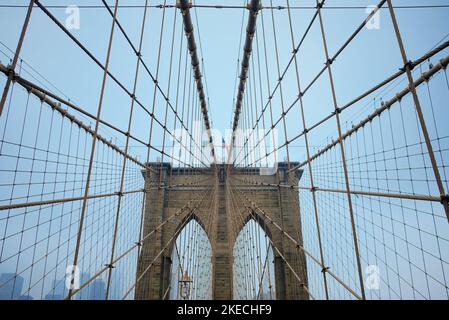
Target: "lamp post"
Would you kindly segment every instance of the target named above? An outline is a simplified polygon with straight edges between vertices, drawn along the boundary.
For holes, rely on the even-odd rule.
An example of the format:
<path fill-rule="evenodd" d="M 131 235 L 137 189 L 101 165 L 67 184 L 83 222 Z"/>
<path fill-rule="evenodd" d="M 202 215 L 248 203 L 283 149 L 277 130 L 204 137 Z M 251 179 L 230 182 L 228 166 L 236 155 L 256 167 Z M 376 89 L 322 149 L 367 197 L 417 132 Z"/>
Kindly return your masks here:
<path fill-rule="evenodd" d="M 180 294 L 182 299 L 184 300 L 188 300 L 189 296 L 190 296 L 191 284 L 193 282 L 189 275 L 188 276 L 187 271 L 185 271 L 183 275 L 179 281 L 180 287 Z"/>

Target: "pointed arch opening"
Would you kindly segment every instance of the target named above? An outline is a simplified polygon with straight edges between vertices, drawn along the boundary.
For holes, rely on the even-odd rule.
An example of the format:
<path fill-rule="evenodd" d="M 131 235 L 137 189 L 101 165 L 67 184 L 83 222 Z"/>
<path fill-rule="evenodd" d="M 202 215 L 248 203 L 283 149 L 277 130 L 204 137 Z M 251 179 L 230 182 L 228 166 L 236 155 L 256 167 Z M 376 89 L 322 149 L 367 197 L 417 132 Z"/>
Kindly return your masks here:
<path fill-rule="evenodd" d="M 233 295 L 235 300 L 269 300 L 276 299 L 276 291 L 274 271 L 274 260 L 273 249 L 271 241 L 271 236 L 266 226 L 258 216 L 249 215 L 243 226 L 235 239 L 233 250 Z"/>
<path fill-rule="evenodd" d="M 184 227 L 182 227 L 173 245 L 171 253 L 170 288 L 169 293 L 167 298 L 171 300 L 203 300 L 212 299 L 212 247 L 207 234 L 201 222 L 196 216 L 193 215 L 188 219 L 179 225 Z"/>

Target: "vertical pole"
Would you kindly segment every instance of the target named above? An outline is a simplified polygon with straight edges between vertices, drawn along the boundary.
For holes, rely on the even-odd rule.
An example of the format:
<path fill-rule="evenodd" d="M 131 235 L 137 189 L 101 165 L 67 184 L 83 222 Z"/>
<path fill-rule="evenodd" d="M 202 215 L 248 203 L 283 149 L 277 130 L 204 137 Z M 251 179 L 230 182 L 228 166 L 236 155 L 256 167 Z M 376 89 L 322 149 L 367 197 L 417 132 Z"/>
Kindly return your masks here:
<path fill-rule="evenodd" d="M 312 197 L 314 209 L 314 213 L 315 221 L 317 232 L 317 237 L 319 246 L 320 254 L 320 259 L 322 270 L 324 287 L 325 291 L 325 295 L 327 300 L 329 299 L 328 288 L 326 274 L 326 268 L 324 262 L 324 252 L 322 243 L 320 227 L 319 222 L 318 209 L 316 197 L 316 190 L 314 184 L 313 172 L 311 163 L 310 158 L 310 152 L 307 129 L 306 125 L 304 107 L 301 89 L 298 66 L 297 58 L 296 53 L 298 52 L 294 52 L 294 60 L 298 90 L 300 104 L 300 108 L 302 121 L 304 132 L 304 136 L 306 148 L 306 153 L 308 165 L 310 180 Z M 292 17 L 291 19 L 290 5 L 289 0 L 287 0 L 287 7 L 289 19 L 289 24 L 292 44 L 293 50 L 296 50 L 293 34 Z"/>
<path fill-rule="evenodd" d="M 331 65 L 333 61 L 330 59 L 328 51 L 327 42 L 325 34 L 321 10 L 323 3 L 316 0 L 321 32 L 324 50 L 325 52 L 327 67 L 331 90 L 333 102 L 335 110 L 335 115 L 339 138 L 339 143 L 340 147 L 342 164 L 343 168 L 349 212 L 350 216 L 355 255 L 359 278 L 362 300 L 366 299 L 363 279 L 363 275 L 359 250 L 353 207 L 347 166 L 346 161 L 345 151 L 343 143 L 341 126 L 339 113 L 340 113 L 337 102 Z"/>
<path fill-rule="evenodd" d="M 411 70 L 411 65 L 407 57 L 401 34 L 399 29 L 394 10 L 391 0 L 387 0 L 387 2 L 391 18 L 398 44 L 403 61 L 409 84 L 409 88 L 412 95 L 419 121 L 422 130 L 432 167 L 436 180 L 437 186 L 439 190 L 441 198 L 441 202 L 444 208 L 448 220 L 449 222 L 449 203 L 448 205 L 449 196 L 445 192 L 438 166 L 433 149 L 422 110 Z"/>
<path fill-rule="evenodd" d="M 141 58 L 140 54 L 142 49 L 143 41 L 143 36 L 144 34 L 148 0 L 146 0 L 143 14 L 143 18 L 141 28 L 139 47 L 137 55 L 136 69 L 135 70 L 134 81 L 132 94 L 130 110 L 128 118 L 128 126 L 126 135 L 126 139 L 124 153 L 126 154 L 128 153 L 131 130 L 135 100 L 135 96 L 140 66 Z M 109 300 L 110 285 L 111 287 L 112 271 L 116 244 L 118 229 L 119 218 L 121 207 L 122 200 L 123 196 L 124 182 L 126 167 L 127 158 L 123 156 L 122 171 L 121 169 L 120 189 L 118 195 L 118 199 L 116 217 L 115 221 L 113 239 L 111 251 L 111 256 L 109 266 L 108 264 L 109 269 L 106 292 L 105 300 Z M 145 197 L 145 192 L 142 196 Z M 104 2 L 107 7 L 107 3 Z"/>
<path fill-rule="evenodd" d="M 106 80 L 107 80 L 108 70 L 115 26 L 119 0 L 116 0 L 115 5 L 114 12 L 110 34 L 103 76 L 99 102 L 97 112 L 94 133 L 92 139 L 92 144 L 89 163 L 84 194 L 81 213 L 80 220 L 77 237 L 76 247 L 75 249 L 73 266 L 77 266 L 83 228 L 85 214 L 87 207 L 88 196 L 91 176 L 93 166 L 93 162 L 95 153 L 95 149 L 99 126 L 100 118 L 104 95 Z M 69 289 L 68 299 L 70 300 L 73 295 L 73 288 Z M 72 276 L 71 284 L 73 285 L 74 280 Z"/>
<path fill-rule="evenodd" d="M 13 59 L 12 63 L 9 69 L 8 77 L 6 83 L 4 87 L 2 96 L 0 102 L 0 116 L 1 116 L 7 97 L 9 90 L 10 86 L 12 82 L 18 60 L 23 43 L 28 26 L 31 15 L 34 2 L 35 1 L 31 0 L 30 1 L 25 19 L 19 39 L 18 43 Z"/>
<path fill-rule="evenodd" d="M 156 68 L 156 72 L 154 80 L 153 94 L 152 105 L 152 109 L 150 115 L 150 122 L 149 137 L 147 147 L 147 152 L 146 163 L 150 162 L 150 158 L 153 129 L 155 114 L 155 108 L 157 92 L 160 66 L 161 56 L 161 52 L 163 40 L 164 28 L 165 24 L 166 4 L 166 0 L 164 0 L 162 12 L 161 25 L 159 39 L 159 43 L 157 59 Z M 152 277 L 153 277 L 151 268 L 148 272 L 149 282 L 148 287 L 151 288 L 152 282 Z M 158 175 L 162 175 L 162 170 L 160 170 Z M 160 196 L 161 189 L 158 189 L 159 196 Z M 157 211 L 156 215 L 157 214 L 161 215 L 161 213 Z M 153 266 L 150 264 L 150 268 Z"/>
<path fill-rule="evenodd" d="M 167 89 L 167 98 L 165 107 L 164 122 L 163 128 L 165 128 L 167 128 L 167 119 L 169 103 L 170 91 L 172 75 L 173 58 L 175 35 L 177 14 L 174 11 L 171 45 L 169 64 L 169 71 Z M 165 266 L 167 265 L 166 260 L 169 259 L 165 254 L 162 255 L 161 272 L 160 270 L 162 279 L 161 284 L 161 298 L 163 299 L 165 287 L 165 276 L 167 271 Z M 167 130 L 164 129 L 163 132 L 162 144 L 161 155 L 160 171 L 161 173 L 164 165 L 165 148 L 166 132 Z M 169 186 L 171 183 L 171 173 L 168 177 L 164 177 Z M 162 174 L 160 174 L 159 181 L 159 187 L 163 187 Z M 166 169 L 171 171 L 171 166 L 170 169 Z M 174 116 L 176 119 L 176 114 Z M 167 270 L 170 272 L 170 269 Z"/>

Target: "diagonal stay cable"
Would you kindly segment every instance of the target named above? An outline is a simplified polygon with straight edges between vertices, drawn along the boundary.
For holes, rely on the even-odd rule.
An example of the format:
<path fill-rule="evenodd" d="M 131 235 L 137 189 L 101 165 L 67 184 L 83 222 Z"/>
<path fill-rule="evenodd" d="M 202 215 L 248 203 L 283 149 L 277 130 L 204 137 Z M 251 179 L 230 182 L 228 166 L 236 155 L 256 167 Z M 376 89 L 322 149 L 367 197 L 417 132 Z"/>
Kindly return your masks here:
<path fill-rule="evenodd" d="M 42 5 L 39 0 L 34 0 L 35 4 L 69 37 L 75 44 L 91 58 L 103 71 L 106 71 L 107 75 L 124 91 L 129 97 L 134 99 L 137 104 L 164 130 L 166 131 L 187 150 L 189 149 L 181 143 L 179 140 L 174 134 L 170 132 L 168 128 L 156 117 L 154 113 L 149 110 L 127 87 L 115 76 L 108 70 L 105 70 L 105 67 L 93 54 L 48 10 L 46 6 Z M 154 84 L 158 91 L 161 95 L 165 101 L 167 101 L 170 107 L 174 110 L 169 98 L 164 92 L 160 86 L 157 79 L 150 71 L 147 66 L 142 59 L 140 54 L 136 49 L 135 54 L 139 56 L 141 61 L 142 65 L 147 72 Z M 194 140 L 190 132 L 181 121 L 181 124 L 188 133 L 193 142 Z M 117 17 L 114 20 L 117 25 Z M 134 49 L 135 51 L 135 47 L 130 43 Z"/>

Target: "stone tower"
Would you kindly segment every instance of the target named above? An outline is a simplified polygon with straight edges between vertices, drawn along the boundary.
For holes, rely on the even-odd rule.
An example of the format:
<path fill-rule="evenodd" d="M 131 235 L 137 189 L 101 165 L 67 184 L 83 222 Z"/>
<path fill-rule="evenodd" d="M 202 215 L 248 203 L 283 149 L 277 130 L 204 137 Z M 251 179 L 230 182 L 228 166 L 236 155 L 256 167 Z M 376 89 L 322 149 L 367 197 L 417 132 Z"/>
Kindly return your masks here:
<path fill-rule="evenodd" d="M 138 258 L 137 275 L 140 279 L 135 290 L 135 299 L 160 299 L 167 297 L 170 283 L 171 255 L 176 232 L 191 219 L 195 219 L 204 229 L 211 243 L 212 249 L 213 280 L 212 287 L 214 300 L 233 299 L 233 248 L 237 236 L 231 232 L 231 223 L 238 224 L 240 231 L 250 219 L 256 220 L 266 233 L 276 248 L 273 252 L 276 295 L 276 299 L 309 299 L 302 285 L 307 285 L 307 271 L 304 253 L 274 225 L 272 220 L 302 245 L 302 238 L 298 202 L 298 193 L 290 188 L 278 187 L 279 184 L 298 184 L 302 171 L 288 172 L 287 163 L 279 163 L 276 175 L 261 175 L 258 168 L 232 168 L 227 176 L 224 164 L 208 168 L 172 168 L 169 163 L 149 163 L 154 170 L 144 172 L 146 193 L 143 232 L 144 236 L 156 229 L 144 242 Z M 258 208 L 251 211 L 246 210 L 248 203 L 238 203 L 239 207 L 234 209 L 245 214 L 239 221 L 231 221 L 232 214 L 225 190 L 229 179 L 233 179 L 233 185 L 240 189 L 252 202 L 257 203 Z M 185 204 L 214 185 L 218 191 L 213 197 L 207 197 Z M 163 222 L 173 215 L 177 216 L 159 228 Z M 194 215 L 188 215 L 195 208 Z M 197 186 L 194 181 L 202 181 Z M 243 181 L 252 181 L 251 185 Z M 289 163 L 293 167 L 297 163 Z"/>

